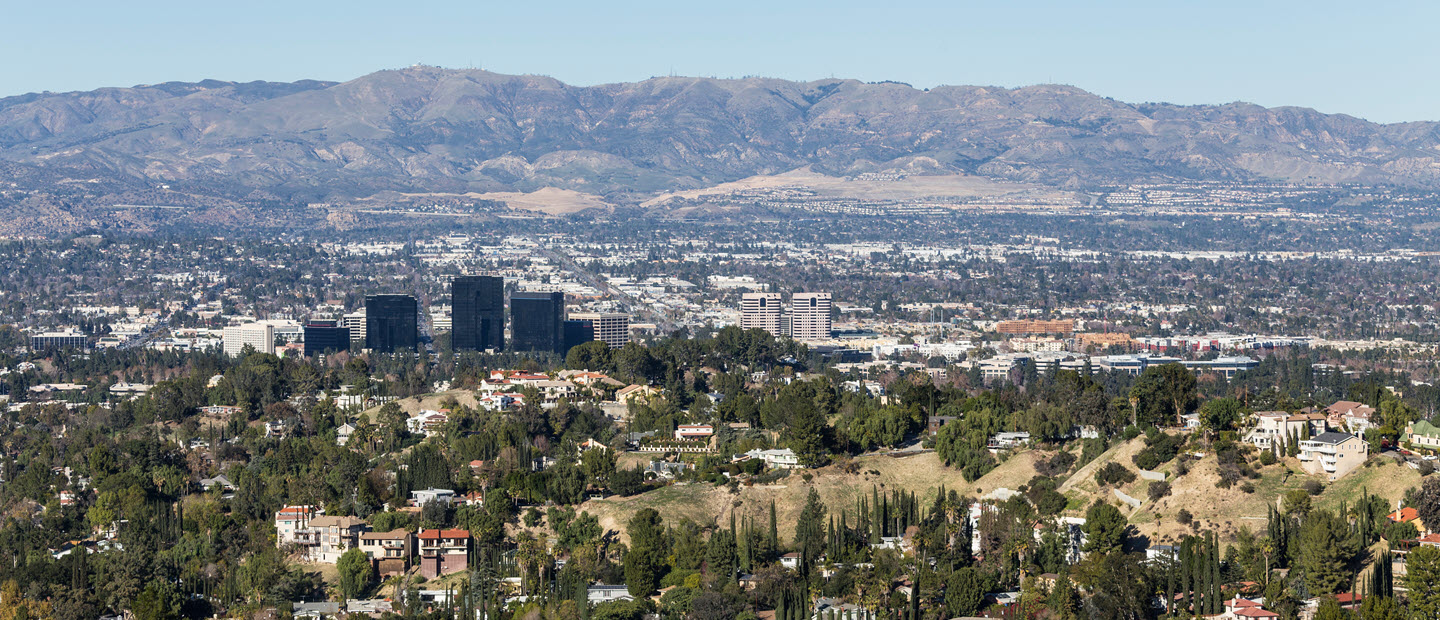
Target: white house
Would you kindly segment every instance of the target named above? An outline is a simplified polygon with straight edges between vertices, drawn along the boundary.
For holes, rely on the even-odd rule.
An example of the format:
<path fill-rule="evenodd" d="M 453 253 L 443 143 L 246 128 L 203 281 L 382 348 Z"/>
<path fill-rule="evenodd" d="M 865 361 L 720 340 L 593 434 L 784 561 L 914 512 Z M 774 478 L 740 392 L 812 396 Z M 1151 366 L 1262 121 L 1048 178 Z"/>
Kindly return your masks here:
<path fill-rule="evenodd" d="M 798 456 L 789 448 L 768 450 L 754 449 L 745 453 L 746 460 L 751 459 L 762 459 L 768 467 L 773 468 L 793 469 L 802 467 L 798 460 Z"/>
<path fill-rule="evenodd" d="M 428 488 L 423 490 L 416 490 L 411 492 L 413 503 L 417 506 L 423 506 L 432 501 L 440 502 L 449 505 L 454 501 L 455 495 L 455 491 L 447 489 Z"/>

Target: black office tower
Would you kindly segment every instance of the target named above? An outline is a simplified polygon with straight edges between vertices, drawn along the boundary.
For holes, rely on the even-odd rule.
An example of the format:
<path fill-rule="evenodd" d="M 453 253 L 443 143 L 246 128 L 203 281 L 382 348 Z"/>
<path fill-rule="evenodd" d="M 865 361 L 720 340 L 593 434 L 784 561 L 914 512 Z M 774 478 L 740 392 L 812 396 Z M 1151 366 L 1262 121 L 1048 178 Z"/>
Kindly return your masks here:
<path fill-rule="evenodd" d="M 451 284 L 452 306 L 452 348 L 457 351 L 482 351 L 488 349 L 502 350 L 504 346 L 504 279 L 497 276 L 461 276 L 453 279 Z"/>
<path fill-rule="evenodd" d="M 407 295 L 374 295 L 366 297 L 366 347 L 377 352 L 393 352 L 399 350 L 414 350 L 418 342 L 418 305 L 415 297 Z"/>
<path fill-rule="evenodd" d="M 511 308 L 513 351 L 543 351 L 562 352 L 565 315 L 564 294 L 559 292 L 518 292 L 511 295 L 510 304 Z"/>
<path fill-rule="evenodd" d="M 592 321 L 567 319 L 563 325 L 563 342 L 562 351 L 568 354 L 569 350 L 574 347 L 594 340 L 594 325 Z"/>
<path fill-rule="evenodd" d="M 304 325 L 304 356 L 310 357 L 320 354 L 348 350 L 350 346 L 349 328 L 339 326 L 336 320 L 313 320 Z"/>

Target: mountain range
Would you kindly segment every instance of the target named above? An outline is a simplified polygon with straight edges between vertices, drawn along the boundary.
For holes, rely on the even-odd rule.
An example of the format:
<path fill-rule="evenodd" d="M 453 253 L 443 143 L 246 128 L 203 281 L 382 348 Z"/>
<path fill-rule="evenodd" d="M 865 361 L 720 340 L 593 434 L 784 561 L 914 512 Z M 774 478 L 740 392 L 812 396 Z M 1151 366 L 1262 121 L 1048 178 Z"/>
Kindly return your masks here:
<path fill-rule="evenodd" d="M 1423 188 L 1440 187 L 1440 123 L 1383 124 L 1296 107 L 1267 108 L 1243 103 L 1189 106 L 1122 102 L 1066 86 L 914 88 L 903 83 L 832 79 L 804 82 L 757 78 L 729 79 L 662 77 L 631 83 L 575 87 L 547 77 L 418 66 L 377 72 L 349 81 L 171 83 L 64 93 L 36 93 L 0 99 L 0 179 L 37 191 L 63 184 L 90 183 L 71 200 L 146 191 L 163 184 L 188 193 L 241 204 L 341 200 L 386 192 L 460 192 L 531 191 L 549 186 L 602 196 L 616 205 L 666 191 L 689 189 L 804 167 L 835 176 L 902 168 L 914 173 L 959 173 L 1079 190 L 1117 184 L 1182 180 L 1361 182 Z"/>

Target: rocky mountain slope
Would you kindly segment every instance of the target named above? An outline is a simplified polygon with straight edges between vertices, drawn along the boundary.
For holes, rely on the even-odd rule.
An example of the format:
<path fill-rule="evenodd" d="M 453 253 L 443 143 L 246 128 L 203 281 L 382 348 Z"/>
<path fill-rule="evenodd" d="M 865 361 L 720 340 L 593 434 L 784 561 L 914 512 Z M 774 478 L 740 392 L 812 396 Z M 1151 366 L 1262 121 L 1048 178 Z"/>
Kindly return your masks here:
<path fill-rule="evenodd" d="M 348 82 L 240 83 L 209 81 L 0 98 L 0 173 L 17 186 L 80 180 L 137 189 L 172 183 L 178 190 L 245 202 L 299 202 L 363 196 L 386 190 L 450 192 L 528 191 L 547 186 L 578 190 L 622 202 L 664 191 L 694 188 L 807 166 L 828 174 L 853 174 L 934 159 L 937 172 L 961 172 L 1067 188 L 1168 179 L 1215 180 L 1360 181 L 1420 187 L 1440 187 L 1440 123 L 1422 122 L 1386 125 L 1300 108 L 1267 108 L 1241 103 L 1213 106 L 1124 103 L 1065 86 L 1042 85 L 1013 89 L 957 85 L 921 90 L 902 84 L 831 80 L 800 82 L 757 78 L 730 80 L 672 77 L 578 88 L 550 78 L 420 66 L 374 73 Z"/>

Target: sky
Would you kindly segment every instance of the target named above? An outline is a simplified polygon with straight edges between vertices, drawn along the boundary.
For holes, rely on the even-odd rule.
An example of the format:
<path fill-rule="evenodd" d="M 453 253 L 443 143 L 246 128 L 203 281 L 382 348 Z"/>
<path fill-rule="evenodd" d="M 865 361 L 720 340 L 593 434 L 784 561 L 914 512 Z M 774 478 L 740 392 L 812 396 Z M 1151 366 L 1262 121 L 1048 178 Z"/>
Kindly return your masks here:
<path fill-rule="evenodd" d="M 1440 47 L 1432 43 L 1440 20 L 1440 2 L 1372 2 L 1183 0 L 1116 1 L 1050 0 L 850 1 L 846 0 L 610 1 L 281 1 L 207 2 L 158 0 L 45 2 L 8 0 L 2 15 L 8 27 L 0 42 L 0 96 L 206 79 L 291 81 L 299 79 L 348 80 L 375 71 L 421 64 L 551 76 L 575 85 L 641 80 L 662 75 L 729 77 L 759 76 L 804 80 L 834 77 L 905 82 L 917 87 L 967 84 L 1012 87 L 1043 83 L 1068 84 L 1123 101 L 1205 104 L 1245 101 L 1268 106 L 1295 105 L 1382 122 L 1440 119 Z"/>

